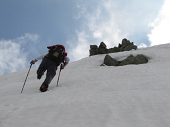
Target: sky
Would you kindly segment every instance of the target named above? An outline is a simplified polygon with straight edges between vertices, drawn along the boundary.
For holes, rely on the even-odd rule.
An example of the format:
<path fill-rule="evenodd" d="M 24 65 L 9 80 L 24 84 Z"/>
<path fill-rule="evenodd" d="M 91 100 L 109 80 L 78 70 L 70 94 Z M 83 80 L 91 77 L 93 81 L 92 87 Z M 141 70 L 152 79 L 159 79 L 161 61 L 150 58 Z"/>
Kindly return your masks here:
<path fill-rule="evenodd" d="M 0 127 L 76 127 L 150 127 L 169 127 L 170 123 L 170 70 L 170 44 L 161 44 L 163 45 L 154 46 L 135 50 L 108 54 L 112 57 L 117 60 L 127 57 L 131 54 L 135 56 L 138 54 L 142 54 L 150 58 L 147 64 L 119 66 L 116 67 L 112 66 L 100 66 L 103 62 L 106 54 L 98 55 L 87 57 L 77 61 L 72 62 L 66 66 L 64 70 L 61 71 L 58 86 L 56 88 L 59 72 L 57 69 L 57 74 L 50 84 L 49 87 L 49 91 L 42 93 L 38 89 L 45 78 L 45 74 L 40 81 L 36 79 L 36 68 L 31 69 L 26 82 L 23 92 L 21 93 L 22 86 L 28 69 L 23 70 L 21 71 L 0 76 Z"/>
<path fill-rule="evenodd" d="M 169 10 L 170 1 L 166 0 L 144 0 L 130 0 L 126 1 L 122 0 L 85 0 L 87 1 L 79 0 L 14 0 L 0 0 L 0 75 L 9 73 L 28 68 L 29 66 L 29 62 L 39 56 L 48 52 L 46 46 L 57 44 L 63 44 L 66 48 L 69 57 L 72 62 L 89 56 L 90 45 L 99 45 L 103 41 L 107 46 L 109 48 L 116 46 L 125 38 L 133 42 L 139 47 L 145 47 L 162 44 L 170 43 L 168 34 L 170 30 L 169 19 L 170 21 L 170 8 Z M 33 67 L 37 67 L 39 63 L 38 63 Z"/>

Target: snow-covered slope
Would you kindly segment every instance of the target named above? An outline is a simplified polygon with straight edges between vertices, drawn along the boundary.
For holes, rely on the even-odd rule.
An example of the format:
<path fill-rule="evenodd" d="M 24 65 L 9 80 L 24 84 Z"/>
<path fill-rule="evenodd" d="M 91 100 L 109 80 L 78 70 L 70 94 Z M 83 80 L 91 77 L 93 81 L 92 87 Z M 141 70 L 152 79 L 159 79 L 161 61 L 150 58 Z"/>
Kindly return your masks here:
<path fill-rule="evenodd" d="M 170 125 L 170 54 L 170 44 L 164 44 L 166 45 L 161 45 L 137 50 L 110 54 L 114 59 L 121 60 L 130 55 L 144 54 L 150 58 L 149 62 L 147 64 L 135 65 L 130 65 L 118 67 L 100 66 L 104 59 L 105 55 L 98 55 L 85 58 L 75 62 L 70 63 L 61 73 L 58 87 L 56 87 L 58 74 L 58 70 L 56 76 L 51 83 L 49 87 L 50 91 L 43 93 L 39 93 L 39 88 L 45 76 L 40 80 L 36 80 L 36 68 L 32 67 L 23 92 L 21 95 L 21 90 L 28 71 L 26 70 L 6 75 L 0 76 L 0 127 L 169 127 Z"/>

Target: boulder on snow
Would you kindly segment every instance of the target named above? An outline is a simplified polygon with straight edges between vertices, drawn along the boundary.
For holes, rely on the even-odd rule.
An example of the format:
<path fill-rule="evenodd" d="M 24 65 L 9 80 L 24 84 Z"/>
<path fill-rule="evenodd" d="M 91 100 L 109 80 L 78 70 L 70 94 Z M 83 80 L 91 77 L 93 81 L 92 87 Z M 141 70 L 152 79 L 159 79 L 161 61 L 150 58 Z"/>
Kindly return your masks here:
<path fill-rule="evenodd" d="M 132 64 L 143 64 L 148 62 L 148 58 L 145 56 L 141 54 L 140 54 L 136 56 L 131 55 L 129 56 L 125 59 L 120 62 L 119 66 L 122 66 Z"/>
<path fill-rule="evenodd" d="M 104 59 L 104 64 L 108 66 L 118 66 L 119 64 L 119 62 L 114 59 L 109 55 L 106 55 Z"/>
<path fill-rule="evenodd" d="M 106 55 L 104 59 L 104 63 L 102 63 L 108 66 L 122 66 L 132 64 L 137 64 L 135 65 L 139 64 L 143 64 L 148 62 L 148 58 L 145 56 L 141 54 L 136 55 L 138 56 L 133 56 L 132 54 L 125 59 L 121 61 L 118 61 L 112 58 L 111 56 L 107 55 Z"/>

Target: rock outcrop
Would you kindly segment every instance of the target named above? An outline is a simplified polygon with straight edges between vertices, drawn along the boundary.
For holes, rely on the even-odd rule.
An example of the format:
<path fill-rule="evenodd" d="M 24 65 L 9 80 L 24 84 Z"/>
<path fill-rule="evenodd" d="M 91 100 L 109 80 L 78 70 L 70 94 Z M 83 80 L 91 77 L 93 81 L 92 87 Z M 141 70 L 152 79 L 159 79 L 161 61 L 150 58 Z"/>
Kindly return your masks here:
<path fill-rule="evenodd" d="M 107 49 L 107 47 L 105 43 L 103 42 L 100 43 L 99 47 L 96 45 L 90 45 L 90 48 L 89 53 L 90 51 L 90 56 L 96 55 L 99 54 L 105 54 L 119 52 L 125 51 L 129 51 L 133 49 L 136 50 L 137 48 L 136 44 L 135 46 L 133 42 L 131 42 L 125 38 L 121 41 L 123 42 L 117 46 L 119 47 L 115 47 Z"/>
<path fill-rule="evenodd" d="M 118 61 L 114 59 L 109 55 L 108 54 L 111 53 L 126 51 L 135 50 L 137 49 L 137 46 L 132 42 L 131 42 L 125 38 L 123 39 L 121 44 L 119 43 L 118 47 L 115 47 L 107 49 L 107 47 L 105 43 L 103 42 L 100 43 L 99 47 L 96 45 L 90 45 L 90 51 L 89 49 L 90 55 L 91 56 L 101 54 L 107 54 L 105 57 L 104 60 L 103 64 L 100 66 L 104 65 L 111 66 L 122 66 L 132 64 L 143 64 L 148 62 L 148 58 L 145 56 L 141 54 L 136 55 L 138 56 L 133 56 L 132 54 L 125 59 L 121 61 Z"/>
<path fill-rule="evenodd" d="M 112 66 L 122 66 L 132 64 L 137 64 L 135 65 L 139 64 L 143 64 L 148 62 L 148 58 L 145 56 L 141 54 L 136 55 L 138 56 L 133 56 L 132 54 L 125 59 L 121 61 L 118 61 L 112 58 L 111 56 L 107 55 L 106 55 L 104 59 L 104 63 L 101 65 L 105 64 L 103 65 Z"/>

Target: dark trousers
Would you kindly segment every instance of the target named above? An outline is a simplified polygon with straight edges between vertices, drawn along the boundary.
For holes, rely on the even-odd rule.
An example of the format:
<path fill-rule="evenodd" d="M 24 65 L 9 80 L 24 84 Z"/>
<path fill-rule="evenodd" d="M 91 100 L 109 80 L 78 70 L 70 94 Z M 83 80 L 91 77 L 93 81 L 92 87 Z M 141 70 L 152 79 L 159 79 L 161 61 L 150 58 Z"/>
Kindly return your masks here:
<path fill-rule="evenodd" d="M 48 89 L 48 86 L 51 82 L 55 75 L 56 75 L 57 65 L 55 62 L 50 59 L 45 57 L 45 59 L 44 57 L 40 65 L 39 66 L 38 70 L 37 71 L 37 75 L 41 74 L 41 77 L 43 75 L 46 70 L 47 70 L 46 77 L 43 83 L 43 85 L 47 86 Z"/>

